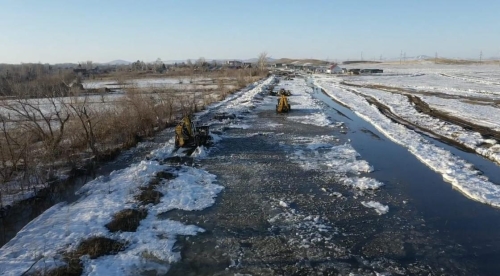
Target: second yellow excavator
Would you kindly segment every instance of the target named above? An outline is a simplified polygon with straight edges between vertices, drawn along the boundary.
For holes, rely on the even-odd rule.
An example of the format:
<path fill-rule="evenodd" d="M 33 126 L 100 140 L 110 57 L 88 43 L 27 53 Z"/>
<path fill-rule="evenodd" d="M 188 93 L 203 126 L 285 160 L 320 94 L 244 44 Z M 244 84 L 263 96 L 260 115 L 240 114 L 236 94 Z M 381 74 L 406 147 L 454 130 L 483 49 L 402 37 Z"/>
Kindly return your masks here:
<path fill-rule="evenodd" d="M 282 94 L 278 100 L 278 104 L 276 106 L 276 112 L 279 113 L 285 113 L 290 111 L 291 109 L 291 107 L 288 101 L 288 97 Z"/>

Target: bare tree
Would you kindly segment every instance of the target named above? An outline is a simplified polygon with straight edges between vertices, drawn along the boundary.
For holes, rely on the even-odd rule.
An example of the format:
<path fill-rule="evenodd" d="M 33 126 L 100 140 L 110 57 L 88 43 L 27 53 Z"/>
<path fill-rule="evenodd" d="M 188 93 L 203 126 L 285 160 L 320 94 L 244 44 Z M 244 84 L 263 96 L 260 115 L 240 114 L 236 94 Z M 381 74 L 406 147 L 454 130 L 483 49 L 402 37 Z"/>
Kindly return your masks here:
<path fill-rule="evenodd" d="M 196 66 L 200 67 L 200 68 L 204 66 L 206 62 L 205 58 L 204 57 L 200 57 L 196 62 Z"/>
<path fill-rule="evenodd" d="M 260 71 L 264 71 L 266 69 L 267 65 L 267 53 L 265 52 L 263 52 L 259 55 L 257 63 L 258 68 Z"/>
<path fill-rule="evenodd" d="M 80 121 L 80 125 L 84 132 L 84 138 L 87 145 L 97 159 L 101 156 L 96 146 L 95 121 L 95 117 L 96 117 L 90 109 L 88 102 L 88 96 L 85 96 L 81 102 L 79 97 L 75 97 L 70 100 L 72 101 L 67 104 L 72 113 Z"/>
<path fill-rule="evenodd" d="M 164 66 L 164 65 L 163 61 L 159 58 L 158 57 L 154 64 L 154 70 L 157 72 L 161 72 Z"/>
<path fill-rule="evenodd" d="M 70 118 L 70 114 L 65 107 L 64 98 L 60 97 L 65 93 L 63 88 L 59 85 L 51 85 L 46 91 L 52 90 L 52 94 L 40 95 L 39 89 L 42 89 L 42 85 L 14 85 L 16 98 L 11 100 L 4 99 L 0 101 L 0 107 L 16 116 L 22 128 L 28 130 L 43 143 L 46 154 L 50 157 L 51 161 L 60 154 L 60 144 L 63 138 L 66 124 Z M 41 96 L 46 98 L 33 98 Z"/>
<path fill-rule="evenodd" d="M 85 66 L 87 70 L 89 70 L 93 69 L 93 62 L 89 60 L 87 60 Z"/>
<path fill-rule="evenodd" d="M 1 134 L 0 141 L 0 171 L 1 183 L 7 183 L 14 177 L 16 172 L 18 172 L 19 168 L 26 165 L 26 156 L 29 152 L 28 149 L 32 141 L 29 133 L 20 128 L 18 129 L 13 128 L 10 124 L 12 124 L 4 115 L 0 115 L 1 124 L 0 127 Z"/>

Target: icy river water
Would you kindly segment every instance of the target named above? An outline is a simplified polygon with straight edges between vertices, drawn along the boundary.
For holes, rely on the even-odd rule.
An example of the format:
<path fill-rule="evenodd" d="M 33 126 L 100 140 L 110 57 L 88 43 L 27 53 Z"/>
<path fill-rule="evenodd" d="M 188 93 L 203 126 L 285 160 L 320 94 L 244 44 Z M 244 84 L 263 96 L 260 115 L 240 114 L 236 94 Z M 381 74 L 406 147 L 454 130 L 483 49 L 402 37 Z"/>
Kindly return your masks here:
<path fill-rule="evenodd" d="M 334 101 L 315 87 L 313 95 L 331 120 L 344 123 L 340 129 L 288 121 L 280 114 L 275 114 L 273 103 L 259 107 L 256 116 L 246 122 L 248 128 L 227 130 L 227 135 L 210 158 L 200 163 L 217 176 L 225 188 L 214 207 L 198 213 L 172 212 L 166 216 L 205 227 L 207 233 L 180 242 L 183 259 L 171 269 L 171 275 L 231 275 L 235 273 L 258 275 L 349 275 L 435 275 L 496 275 L 500 265 L 495 261 L 500 255 L 500 235 L 497 230 L 500 222 L 500 210 L 468 199 L 443 180 L 442 176 L 429 169 L 403 147 L 391 141 L 369 124 L 345 107 Z M 355 191 L 342 185 L 331 185 L 339 181 L 329 170 L 304 170 L 290 156 L 297 145 L 297 139 L 304 141 L 319 136 L 335 136 L 337 145 L 350 144 L 374 169 L 369 176 L 385 184 L 378 192 Z M 500 173 L 499 167 L 489 161 L 472 154 L 462 152 L 437 141 L 432 141 L 474 164 L 495 183 Z M 389 206 L 389 213 L 380 216 L 373 212 L 369 212 L 359 203 L 373 199 Z M 290 96 L 293 111 L 285 117 L 310 111 L 293 108 L 294 97 Z"/>
<path fill-rule="evenodd" d="M 352 145 L 362 156 L 366 160 L 377 169 L 371 174 L 379 180 L 386 183 L 393 183 L 408 197 L 427 225 L 440 232 L 441 238 L 454 240 L 455 244 L 463 246 L 466 252 L 463 257 L 464 261 L 473 261 L 477 267 L 477 271 L 472 270 L 467 273 L 483 275 L 496 275 L 500 269 L 500 265 L 496 261 L 500 256 L 500 210 L 471 200 L 452 188 L 450 184 L 443 181 L 441 175 L 432 171 L 418 160 L 405 149 L 387 139 L 372 126 L 359 118 L 348 109 L 340 105 L 318 91 L 315 95 L 329 106 L 349 116 L 352 120 L 343 120 L 351 127 L 351 131 L 346 134 L 351 140 Z M 500 167 L 492 162 L 475 154 L 462 151 L 431 138 L 426 137 L 437 145 L 470 162 L 494 183 L 500 183 Z M 366 129 L 381 139 L 374 139 L 366 134 Z"/>
<path fill-rule="evenodd" d="M 258 99 L 256 108 L 234 120 L 229 126 L 222 123 L 213 125 L 223 138 L 210 151 L 207 157 L 194 161 L 196 165 L 217 176 L 218 184 L 224 186 L 213 207 L 200 211 L 186 211 L 174 210 L 164 213 L 163 217 L 202 227 L 207 231 L 194 236 L 179 236 L 176 248 L 181 252 L 182 259 L 170 268 L 168 275 L 351 275 L 455 275 L 497 275 L 500 270 L 500 217 L 500 210 L 469 199 L 457 191 L 438 174 L 428 168 L 406 149 L 388 139 L 375 128 L 344 106 L 336 102 L 316 87 L 308 95 L 334 125 L 309 124 L 307 120 L 313 111 L 300 107 L 301 98 L 293 94 L 290 98 L 293 110 L 288 114 L 275 114 L 275 97 L 267 96 Z M 3 221 L 4 243 L 8 241 L 21 227 L 56 202 L 72 198 L 62 192 L 59 197 L 29 205 L 9 221 Z M 428 138 L 432 142 L 471 162 L 495 183 L 500 183 L 500 167 L 484 159 Z M 154 141 L 140 149 L 130 151 L 102 169 L 102 175 L 143 158 L 146 152 L 168 139 L 169 133 L 164 133 Z M 346 183 L 365 178 L 384 185 L 378 189 L 355 189 Z M 369 202 L 377 202 L 389 210 L 368 208 Z M 363 169 L 368 164 L 373 167 L 373 171 Z M 331 162 L 339 158 L 343 162 Z"/>

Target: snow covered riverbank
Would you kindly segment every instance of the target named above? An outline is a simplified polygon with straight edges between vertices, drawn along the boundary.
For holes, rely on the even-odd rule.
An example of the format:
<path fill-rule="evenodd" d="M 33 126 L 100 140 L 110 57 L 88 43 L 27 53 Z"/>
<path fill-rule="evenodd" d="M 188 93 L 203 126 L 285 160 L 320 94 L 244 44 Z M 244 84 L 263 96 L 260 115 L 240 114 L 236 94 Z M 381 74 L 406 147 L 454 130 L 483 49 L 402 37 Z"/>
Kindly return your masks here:
<path fill-rule="evenodd" d="M 149 270 L 155 270 L 159 273 L 166 273 L 172 263 L 180 260 L 180 254 L 174 247 L 177 235 L 194 235 L 205 230 L 195 225 L 185 225 L 177 221 L 159 218 L 160 214 L 176 209 L 189 211 L 207 208 L 213 204 L 217 195 L 224 187 L 216 184 L 216 177 L 203 169 L 186 166 L 171 165 L 166 159 L 183 153 L 173 153 L 173 138 L 162 147 L 151 152 L 148 159 L 132 165 L 125 169 L 112 172 L 109 176 L 98 178 L 86 184 L 77 192 L 82 197 L 72 204 L 62 203 L 55 205 L 27 225 L 10 241 L 0 249 L 0 275 L 20 275 L 28 271 L 46 272 L 66 265 L 68 254 L 81 251 L 83 242 L 93 238 L 100 238 L 118 242 L 123 245 L 119 251 L 96 258 L 81 257 L 81 266 L 85 275 L 113 275 L 136 274 Z M 202 116 L 215 109 L 231 109 L 236 112 L 243 112 L 248 109 L 246 102 L 260 92 L 273 78 L 260 81 L 220 102 L 208 107 L 207 111 L 196 114 Z M 109 226 L 123 210 L 133 210 L 146 215 L 134 231 L 111 231 Z M 151 193 L 155 196 L 145 201 Z"/>
<path fill-rule="evenodd" d="M 412 130 L 410 130 L 404 126 L 393 122 L 388 118 L 379 112 L 377 108 L 371 105 L 361 96 L 355 94 L 344 88 L 335 80 L 326 78 L 318 78 L 314 80 L 315 84 L 325 90 L 325 92 L 336 100 L 349 107 L 361 117 L 372 124 L 389 138 L 395 142 L 405 147 L 420 160 L 435 171 L 440 173 L 446 181 L 451 183 L 454 187 L 469 197 L 475 200 L 498 207 L 500 207 L 500 187 L 492 183 L 470 164 L 447 151 L 434 145 L 426 140 L 419 134 Z"/>

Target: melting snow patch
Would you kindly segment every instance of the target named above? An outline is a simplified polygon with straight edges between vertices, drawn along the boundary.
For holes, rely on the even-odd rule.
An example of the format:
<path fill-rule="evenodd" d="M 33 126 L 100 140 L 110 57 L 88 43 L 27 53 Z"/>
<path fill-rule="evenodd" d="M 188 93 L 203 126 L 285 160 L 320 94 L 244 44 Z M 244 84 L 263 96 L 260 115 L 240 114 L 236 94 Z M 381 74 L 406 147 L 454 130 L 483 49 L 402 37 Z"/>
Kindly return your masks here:
<path fill-rule="evenodd" d="M 228 126 L 227 124 L 227 128 L 238 129 L 249 129 L 251 126 L 247 124 L 229 124 Z"/>
<path fill-rule="evenodd" d="M 0 249 L 0 275 L 20 275 L 33 266 L 31 271 L 60 266 L 63 262 L 62 252 L 74 250 L 82 240 L 92 236 L 104 237 L 126 242 L 127 247 L 116 255 L 106 256 L 92 260 L 87 258 L 83 262 L 85 275 L 112 275 L 135 274 L 143 268 L 148 268 L 163 272 L 167 271 L 171 263 L 180 260 L 180 253 L 173 250 L 176 235 L 193 235 L 204 230 L 196 226 L 183 224 L 175 221 L 159 219 L 157 215 L 170 209 L 200 210 L 213 204 L 216 196 L 223 188 L 214 184 L 215 176 L 203 170 L 189 167 L 183 167 L 175 172 L 177 179 L 160 181 L 157 189 L 165 195 L 157 205 L 148 205 L 148 215 L 140 224 L 135 232 L 124 232 L 110 233 L 105 226 L 116 213 L 124 209 L 133 209 L 138 207 L 135 198 L 140 192 L 140 188 L 147 185 L 160 172 L 169 168 L 154 161 L 143 161 L 125 169 L 113 172 L 107 177 L 100 177 L 88 183 L 78 191 L 83 196 L 73 204 L 60 203 L 52 207 L 27 225 L 10 241 Z"/>
<path fill-rule="evenodd" d="M 367 202 L 363 201 L 361 203 L 364 207 L 376 209 L 374 210 L 380 215 L 386 214 L 389 210 L 389 208 L 387 205 L 383 205 L 380 203 L 375 201 L 371 201 Z"/>
<path fill-rule="evenodd" d="M 204 146 L 200 146 L 195 149 L 191 156 L 197 158 L 203 158 L 207 157 L 208 153 L 208 151 Z"/>
<path fill-rule="evenodd" d="M 296 116 L 296 114 L 293 115 L 295 116 L 288 116 L 287 119 L 301 123 L 305 124 L 309 124 L 323 127 L 324 126 L 331 126 L 333 127 L 332 123 L 324 113 L 318 113 L 313 113 L 306 115 L 300 116 Z"/>
<path fill-rule="evenodd" d="M 159 213 L 168 211 L 174 209 L 178 209 L 190 211 L 197 210 L 201 210 L 210 206 L 215 202 L 215 198 L 218 193 L 222 191 L 223 187 L 212 183 L 216 181 L 216 176 L 202 170 L 190 167 L 183 167 L 178 177 L 170 181 L 168 185 L 164 185 L 158 190 L 165 194 L 161 199 L 161 203 L 153 207 Z"/>
<path fill-rule="evenodd" d="M 290 206 L 285 202 L 280 200 L 279 205 L 283 207 L 287 208 Z"/>
<path fill-rule="evenodd" d="M 357 158 L 359 155 L 350 144 L 335 146 L 324 144 L 319 144 L 314 141 L 311 144 L 307 145 L 305 149 L 297 149 L 290 158 L 300 164 L 300 166 L 307 170 L 321 170 L 333 172 L 339 174 L 356 174 L 372 172 L 373 168 L 364 160 L 358 160 Z"/>
<path fill-rule="evenodd" d="M 364 177 L 359 178 L 357 177 L 354 177 L 350 178 L 346 178 L 342 179 L 343 183 L 346 185 L 352 186 L 353 188 L 361 190 L 375 190 L 379 188 L 384 185 L 383 183 L 372 178 Z"/>

